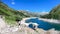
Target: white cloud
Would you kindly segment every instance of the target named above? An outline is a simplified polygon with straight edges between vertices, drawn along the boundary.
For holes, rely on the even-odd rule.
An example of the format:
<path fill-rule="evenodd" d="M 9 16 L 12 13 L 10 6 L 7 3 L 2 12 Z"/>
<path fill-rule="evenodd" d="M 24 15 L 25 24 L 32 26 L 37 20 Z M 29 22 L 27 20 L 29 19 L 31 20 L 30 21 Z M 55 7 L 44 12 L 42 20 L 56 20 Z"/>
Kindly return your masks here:
<path fill-rule="evenodd" d="M 25 10 L 28 11 L 30 10 Z"/>
<path fill-rule="evenodd" d="M 44 15 L 49 14 L 49 12 L 42 12 L 39 14 Z"/>
<path fill-rule="evenodd" d="M 42 11 L 44 12 L 40 12 L 37 14 L 41 15 L 45 15 L 50 13 L 48 12 Z"/>
<path fill-rule="evenodd" d="M 50 12 L 43 11 L 40 13 L 47 13 L 48 14 Z"/>
<path fill-rule="evenodd" d="M 11 2 L 12 5 L 16 4 L 14 3 L 16 2 Z"/>

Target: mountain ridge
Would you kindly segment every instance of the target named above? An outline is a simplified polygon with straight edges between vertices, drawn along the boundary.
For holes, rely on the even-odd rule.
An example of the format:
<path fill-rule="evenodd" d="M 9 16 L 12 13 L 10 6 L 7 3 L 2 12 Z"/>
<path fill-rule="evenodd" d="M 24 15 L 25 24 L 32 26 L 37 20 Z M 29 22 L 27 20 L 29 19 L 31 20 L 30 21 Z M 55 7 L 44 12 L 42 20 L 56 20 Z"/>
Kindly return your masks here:
<path fill-rule="evenodd" d="M 50 18 L 55 19 L 56 19 L 60 20 L 60 4 L 58 5 L 52 9 L 49 13 L 49 14 L 42 16 L 40 17 L 45 18 L 52 19 Z"/>

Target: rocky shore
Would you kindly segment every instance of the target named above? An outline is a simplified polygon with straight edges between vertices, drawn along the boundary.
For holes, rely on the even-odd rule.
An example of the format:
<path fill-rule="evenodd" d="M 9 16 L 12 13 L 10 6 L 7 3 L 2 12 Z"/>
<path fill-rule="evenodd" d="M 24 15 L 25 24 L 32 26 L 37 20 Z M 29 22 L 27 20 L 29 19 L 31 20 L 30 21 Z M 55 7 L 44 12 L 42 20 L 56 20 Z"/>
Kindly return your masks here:
<path fill-rule="evenodd" d="M 39 20 L 41 20 L 52 23 L 58 23 L 59 25 L 60 21 L 60 20 L 52 19 L 51 19 L 39 18 Z"/>

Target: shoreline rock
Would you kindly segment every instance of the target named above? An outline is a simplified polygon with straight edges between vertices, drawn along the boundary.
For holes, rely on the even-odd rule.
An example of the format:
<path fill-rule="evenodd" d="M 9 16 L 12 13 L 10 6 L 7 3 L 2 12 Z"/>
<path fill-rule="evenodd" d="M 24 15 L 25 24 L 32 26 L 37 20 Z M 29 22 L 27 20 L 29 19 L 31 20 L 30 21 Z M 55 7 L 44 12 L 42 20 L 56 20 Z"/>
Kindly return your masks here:
<path fill-rule="evenodd" d="M 52 19 L 51 19 L 39 18 L 39 20 L 46 21 L 46 22 L 55 23 L 60 24 L 60 20 Z"/>

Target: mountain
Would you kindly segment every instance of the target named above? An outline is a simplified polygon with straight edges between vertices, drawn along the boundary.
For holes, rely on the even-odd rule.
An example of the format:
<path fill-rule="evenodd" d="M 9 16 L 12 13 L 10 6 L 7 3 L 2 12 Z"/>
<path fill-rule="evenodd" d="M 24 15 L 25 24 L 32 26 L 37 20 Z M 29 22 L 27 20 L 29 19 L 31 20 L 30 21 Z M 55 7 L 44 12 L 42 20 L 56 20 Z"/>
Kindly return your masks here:
<path fill-rule="evenodd" d="M 50 11 L 51 17 L 52 18 L 56 19 L 60 19 L 60 5 L 57 6 Z"/>
<path fill-rule="evenodd" d="M 2 2 L 0 2 L 0 15 L 3 15 L 4 16 L 7 23 L 9 24 L 13 23 L 14 25 L 15 22 L 20 20 L 25 17 L 31 17 L 28 15 L 26 15 L 23 13 L 13 9 L 14 8 L 11 8 L 4 3 Z"/>
<path fill-rule="evenodd" d="M 31 17 L 40 17 L 41 14 L 36 12 L 32 12 L 24 10 L 17 10 L 20 12 L 24 13 L 25 15 L 29 15 Z"/>
<path fill-rule="evenodd" d="M 41 17 L 46 18 L 52 19 L 50 18 L 56 19 L 60 19 L 60 5 L 59 5 L 55 7 L 50 11 L 50 13 Z"/>

